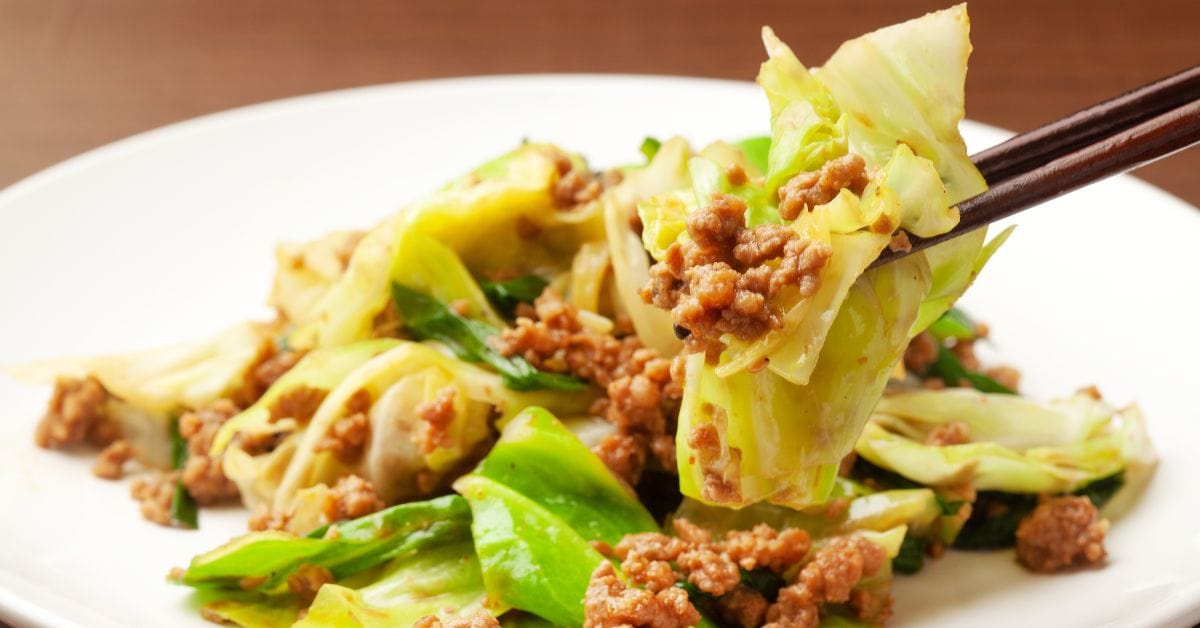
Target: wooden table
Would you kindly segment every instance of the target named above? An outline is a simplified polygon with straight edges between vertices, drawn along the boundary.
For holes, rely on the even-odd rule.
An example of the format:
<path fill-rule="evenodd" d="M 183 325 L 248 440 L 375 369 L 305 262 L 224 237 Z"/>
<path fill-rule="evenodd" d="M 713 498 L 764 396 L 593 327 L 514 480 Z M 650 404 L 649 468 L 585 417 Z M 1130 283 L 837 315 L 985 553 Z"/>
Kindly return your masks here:
<path fill-rule="evenodd" d="M 411 0 L 350 2 L 229 0 L 175 1 L 0 0 L 0 187 L 81 151 L 136 132 L 220 109 L 297 94 L 367 84 L 446 76 L 526 72 L 635 72 L 752 79 L 763 56 L 757 37 L 759 25 L 770 23 L 806 62 L 816 66 L 845 38 L 937 8 L 944 3 L 907 0 L 841 2 L 694 0 L 575 2 L 568 0 Z M 978 0 L 971 3 L 975 47 L 968 86 L 968 111 L 971 118 L 1017 130 L 1022 130 L 1200 61 L 1200 3 L 1195 0 Z M 1142 170 L 1140 176 L 1200 205 L 1200 149 Z"/>

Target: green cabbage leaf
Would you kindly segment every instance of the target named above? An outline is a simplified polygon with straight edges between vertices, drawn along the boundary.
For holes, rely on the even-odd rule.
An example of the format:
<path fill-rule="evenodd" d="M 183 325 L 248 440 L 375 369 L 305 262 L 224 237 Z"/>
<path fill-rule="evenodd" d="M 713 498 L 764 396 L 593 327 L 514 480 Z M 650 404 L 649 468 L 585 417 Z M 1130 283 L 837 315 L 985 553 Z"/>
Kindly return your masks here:
<path fill-rule="evenodd" d="M 1083 393 L 1048 403 L 1011 395 L 984 393 L 968 389 L 951 389 L 936 391 L 911 391 L 883 397 L 854 449 L 872 463 L 926 486 L 943 487 L 969 481 L 976 489 L 1030 494 L 1071 492 L 1097 480 L 1124 471 L 1126 483 L 1123 493 L 1135 492 L 1151 474 L 1158 460 L 1149 440 L 1140 411 L 1134 406 L 1116 409 Z M 971 442 L 941 446 L 925 444 L 925 437 L 934 427 L 957 420 L 968 425 Z"/>

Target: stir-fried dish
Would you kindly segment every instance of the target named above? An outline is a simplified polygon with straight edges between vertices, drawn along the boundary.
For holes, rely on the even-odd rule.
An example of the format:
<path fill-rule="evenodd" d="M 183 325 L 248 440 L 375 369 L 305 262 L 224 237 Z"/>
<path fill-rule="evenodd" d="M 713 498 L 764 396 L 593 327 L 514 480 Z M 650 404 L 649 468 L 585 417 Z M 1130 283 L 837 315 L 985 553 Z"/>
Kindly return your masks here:
<path fill-rule="evenodd" d="M 770 104 L 770 136 L 695 147 L 682 138 L 644 141 L 640 163 L 598 171 L 564 147 L 525 142 L 364 231 L 344 231 L 277 249 L 278 268 L 269 299 L 278 319 L 236 325 L 205 341 L 141 353 L 37 365 L 25 374 L 57 380 L 35 438 L 41 447 L 102 447 L 94 473 L 112 479 L 139 468 L 131 490 L 147 520 L 184 529 L 202 524 L 204 506 L 241 501 L 251 510 L 248 533 L 193 559 L 169 578 L 198 592 L 206 619 L 248 626 L 842 626 L 882 624 L 891 614 L 890 583 L 950 549 L 1013 548 L 1016 560 L 1038 573 L 1103 564 L 1108 516 L 1131 503 L 1157 461 L 1136 407 L 1113 408 L 1092 387 L 1051 402 L 1020 396 L 1014 368 L 982 366 L 974 348 L 989 337 L 986 327 L 953 306 L 1007 236 L 976 231 L 872 269 L 881 251 L 951 230 L 960 218 L 955 204 L 986 189 L 959 135 L 969 43 L 966 7 L 959 6 L 847 41 L 821 68 L 807 69 L 768 28 L 762 33 L 768 56 L 757 78 Z"/>

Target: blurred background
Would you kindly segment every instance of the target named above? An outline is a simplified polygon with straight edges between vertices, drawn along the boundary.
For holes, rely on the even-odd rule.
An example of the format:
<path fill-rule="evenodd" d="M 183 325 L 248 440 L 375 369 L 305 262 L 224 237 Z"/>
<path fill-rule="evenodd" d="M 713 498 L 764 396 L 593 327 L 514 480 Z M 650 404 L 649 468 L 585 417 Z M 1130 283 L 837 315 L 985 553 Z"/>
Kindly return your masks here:
<path fill-rule="evenodd" d="M 462 75 L 539 72 L 655 73 L 752 80 L 764 55 L 758 41 L 759 26 L 770 23 L 809 65 L 817 65 L 845 39 L 949 4 L 914 0 L 867 0 L 856 2 L 690 0 L 575 2 L 567 0 L 397 0 L 393 1 L 253 0 L 0 0 L 0 188 L 79 152 L 143 130 L 217 110 L 304 93 L 377 83 Z M 967 89 L 968 116 L 1019 132 L 1200 61 L 1200 0 L 973 0 L 970 5 L 974 46 Z M 1140 171 L 1140 176 L 1200 206 L 1200 150 L 1193 150 Z"/>

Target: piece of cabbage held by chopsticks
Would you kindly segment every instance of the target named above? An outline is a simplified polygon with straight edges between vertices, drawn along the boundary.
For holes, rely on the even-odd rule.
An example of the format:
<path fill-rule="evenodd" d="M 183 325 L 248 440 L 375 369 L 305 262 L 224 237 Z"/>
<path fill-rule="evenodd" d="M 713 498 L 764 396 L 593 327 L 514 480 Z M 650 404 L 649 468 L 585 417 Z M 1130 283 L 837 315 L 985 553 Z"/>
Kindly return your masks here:
<path fill-rule="evenodd" d="M 777 189 L 797 173 L 817 170 L 828 160 L 851 152 L 865 158 L 870 180 L 861 197 L 845 189 L 829 203 L 802 213 L 790 226 L 800 237 L 829 245 L 833 251 L 815 294 L 802 300 L 794 290 L 781 292 L 776 303 L 784 324 L 749 343 L 728 336 L 718 364 L 708 364 L 702 354 L 689 356 L 677 441 L 681 488 L 686 495 L 714 504 L 741 506 L 764 500 L 792 506 L 820 503 L 829 497 L 840 459 L 849 453 L 910 338 L 942 314 L 965 291 L 1002 238 L 985 247 L 983 229 L 876 269 L 866 270 L 899 228 L 918 236 L 930 236 L 950 230 L 959 220 L 955 203 L 984 191 L 986 184 L 969 159 L 957 127 L 963 116 L 963 86 L 970 47 L 966 9 L 961 5 L 846 42 L 822 68 L 809 72 L 769 29 L 763 31 L 769 58 L 757 77 L 771 104 L 772 140 L 763 179 L 734 187 L 724 176 L 726 161 L 701 154 L 689 163 L 694 194 L 679 193 L 646 201 L 640 205 L 647 250 L 658 255 L 672 241 L 688 237 L 683 221 L 714 192 L 734 193 L 747 202 L 749 223 L 778 222 Z M 719 451 L 690 445 L 695 429 L 711 424 L 719 437 Z"/>

